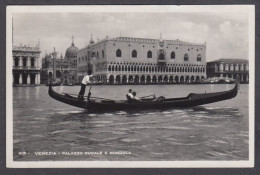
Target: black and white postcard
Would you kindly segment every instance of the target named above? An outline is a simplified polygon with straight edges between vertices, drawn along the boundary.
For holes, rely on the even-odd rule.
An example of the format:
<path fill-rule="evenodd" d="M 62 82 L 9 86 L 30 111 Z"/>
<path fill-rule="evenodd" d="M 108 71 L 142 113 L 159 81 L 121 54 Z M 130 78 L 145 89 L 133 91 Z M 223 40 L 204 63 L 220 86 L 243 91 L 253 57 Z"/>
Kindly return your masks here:
<path fill-rule="evenodd" d="M 255 31 L 255 7 L 251 5 L 188 5 L 182 6 L 162 5 L 122 6 L 118 5 L 108 6 L 81 6 L 7 6 L 7 53 L 6 62 L 7 150 L 7 167 L 18 168 L 52 168 L 57 167 L 70 168 L 74 167 L 93 168 L 137 168 L 141 167 L 160 168 L 183 167 L 254 167 L 254 121 Z"/>

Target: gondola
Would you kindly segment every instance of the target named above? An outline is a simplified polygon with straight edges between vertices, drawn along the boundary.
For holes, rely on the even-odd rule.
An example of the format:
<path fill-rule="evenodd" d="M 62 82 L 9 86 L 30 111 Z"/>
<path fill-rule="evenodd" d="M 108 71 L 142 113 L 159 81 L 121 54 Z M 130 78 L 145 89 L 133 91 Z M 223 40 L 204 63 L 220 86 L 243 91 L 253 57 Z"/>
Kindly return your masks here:
<path fill-rule="evenodd" d="M 74 95 L 68 94 L 60 94 L 54 91 L 51 85 L 49 86 L 49 90 L 48 92 L 51 97 L 58 101 L 77 107 L 85 109 L 92 111 L 111 110 L 121 110 L 138 109 L 142 110 L 143 109 L 156 109 L 177 108 L 181 108 L 190 107 L 207 104 L 221 101 L 226 100 L 233 98 L 237 95 L 238 89 L 238 84 L 236 83 L 234 87 L 230 90 L 226 91 L 210 93 L 190 93 L 188 96 L 180 98 L 165 98 L 161 96 L 157 98 L 153 97 L 154 98 L 143 98 L 142 101 L 122 100 L 114 100 L 95 97 L 91 97 L 90 91 L 86 99 L 78 99 L 78 97 Z"/>

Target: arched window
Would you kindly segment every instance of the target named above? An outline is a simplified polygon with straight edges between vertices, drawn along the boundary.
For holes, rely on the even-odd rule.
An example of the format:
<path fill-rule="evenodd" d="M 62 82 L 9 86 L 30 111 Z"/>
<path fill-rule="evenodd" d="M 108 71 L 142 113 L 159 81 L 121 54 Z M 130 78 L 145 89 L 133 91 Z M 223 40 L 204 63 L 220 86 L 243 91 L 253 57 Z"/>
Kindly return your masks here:
<path fill-rule="evenodd" d="M 171 52 L 171 59 L 175 59 L 175 52 Z"/>
<path fill-rule="evenodd" d="M 102 50 L 102 58 L 104 58 L 104 50 Z"/>
<path fill-rule="evenodd" d="M 188 61 L 189 57 L 187 53 L 184 55 L 184 61 Z"/>
<path fill-rule="evenodd" d="M 121 50 L 119 49 L 117 49 L 116 53 L 116 57 L 121 57 L 122 55 Z"/>
<path fill-rule="evenodd" d="M 201 61 L 201 55 L 199 53 L 197 56 L 197 61 Z"/>
<path fill-rule="evenodd" d="M 137 52 L 138 51 L 134 50 L 132 52 L 132 57 L 135 58 L 137 57 Z"/>
<path fill-rule="evenodd" d="M 149 50 L 147 53 L 147 58 L 152 58 L 152 52 Z"/>

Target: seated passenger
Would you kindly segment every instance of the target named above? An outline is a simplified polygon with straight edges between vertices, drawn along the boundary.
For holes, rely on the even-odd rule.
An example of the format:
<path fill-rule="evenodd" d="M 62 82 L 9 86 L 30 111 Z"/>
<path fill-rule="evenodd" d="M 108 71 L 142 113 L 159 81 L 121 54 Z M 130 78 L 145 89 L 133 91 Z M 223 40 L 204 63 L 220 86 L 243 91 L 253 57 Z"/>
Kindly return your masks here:
<path fill-rule="evenodd" d="M 132 93 L 132 89 L 129 89 L 129 92 L 126 96 L 129 101 L 133 99 L 133 97 L 134 97 Z"/>
<path fill-rule="evenodd" d="M 136 96 L 136 92 L 133 92 L 133 100 L 138 101 L 142 101 L 137 97 Z"/>

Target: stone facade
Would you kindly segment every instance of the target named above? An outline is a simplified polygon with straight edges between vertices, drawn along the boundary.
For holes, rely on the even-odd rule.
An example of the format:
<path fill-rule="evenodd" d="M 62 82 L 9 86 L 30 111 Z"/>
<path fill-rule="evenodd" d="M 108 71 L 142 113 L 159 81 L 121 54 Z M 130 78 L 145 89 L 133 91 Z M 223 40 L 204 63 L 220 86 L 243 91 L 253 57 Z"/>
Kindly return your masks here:
<path fill-rule="evenodd" d="M 148 39 L 122 37 L 118 37 L 112 39 L 106 38 L 95 43 L 91 40 L 90 44 L 86 47 L 79 50 L 77 53 L 78 80 L 81 81 L 83 75 L 90 71 L 92 72 L 97 80 L 105 83 L 114 84 L 124 84 L 131 83 L 140 84 L 163 83 L 182 83 L 199 82 L 206 78 L 206 44 L 191 43 L 178 40 Z"/>
<path fill-rule="evenodd" d="M 39 85 L 40 83 L 40 72 L 41 68 L 40 59 L 40 52 L 39 43 L 36 47 L 24 46 L 13 46 L 12 50 L 13 64 L 13 70 L 12 68 L 13 76 L 13 85 L 17 86 L 26 85 Z"/>
<path fill-rule="evenodd" d="M 65 58 L 62 57 L 62 53 L 58 59 L 57 54 L 58 53 L 54 50 L 52 53 L 48 54 L 46 53 L 42 60 L 42 73 L 41 71 L 42 77 L 42 83 L 47 84 L 51 82 L 61 84 L 67 85 L 68 84 L 73 84 L 77 83 L 77 77 L 76 54 L 78 50 L 79 49 L 75 46 L 73 40 L 72 43 L 70 47 L 66 50 Z"/>
<path fill-rule="evenodd" d="M 218 60 L 212 61 L 207 63 L 207 74 L 208 78 L 217 77 L 229 78 L 237 80 L 240 82 L 244 83 L 248 83 L 249 81 L 249 65 L 248 60 L 244 59 L 220 59 Z"/>

